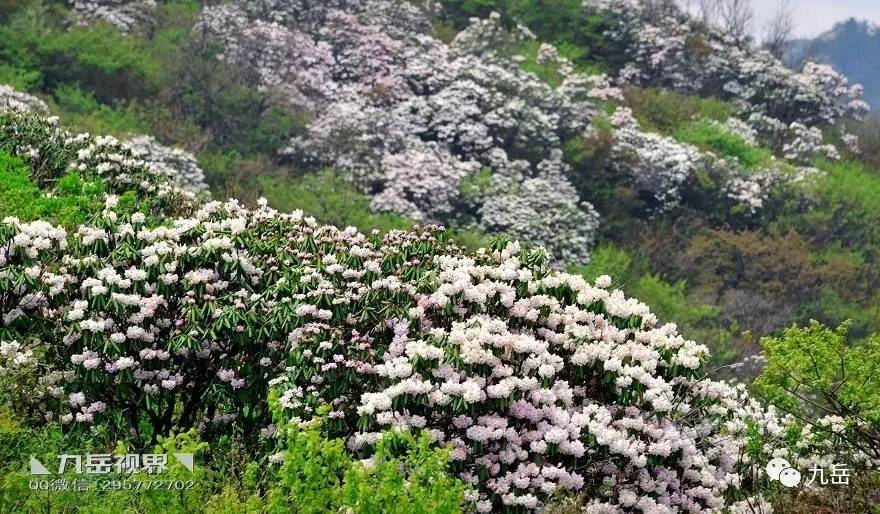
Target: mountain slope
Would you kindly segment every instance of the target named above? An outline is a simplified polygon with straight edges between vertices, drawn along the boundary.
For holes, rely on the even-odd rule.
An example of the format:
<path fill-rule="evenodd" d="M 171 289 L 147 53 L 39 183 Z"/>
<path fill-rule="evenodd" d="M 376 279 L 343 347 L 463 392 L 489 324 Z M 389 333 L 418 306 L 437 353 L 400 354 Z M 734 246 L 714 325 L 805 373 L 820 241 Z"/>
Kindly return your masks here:
<path fill-rule="evenodd" d="M 851 18 L 835 25 L 833 29 L 814 39 L 797 40 L 790 55 L 794 62 L 800 62 L 810 58 L 832 66 L 839 71 L 849 77 L 852 82 L 862 84 L 865 89 L 865 98 L 871 105 L 880 105 L 880 52 L 880 27 L 868 21 Z"/>

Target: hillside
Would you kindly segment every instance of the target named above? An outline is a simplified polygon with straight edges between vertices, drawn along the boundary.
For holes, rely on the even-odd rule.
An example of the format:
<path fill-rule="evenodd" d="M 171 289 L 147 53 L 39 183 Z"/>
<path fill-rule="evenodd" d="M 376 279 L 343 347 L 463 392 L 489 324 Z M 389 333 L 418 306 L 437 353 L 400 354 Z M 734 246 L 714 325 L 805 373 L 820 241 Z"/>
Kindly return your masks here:
<path fill-rule="evenodd" d="M 812 59 L 832 66 L 855 82 L 865 86 L 865 98 L 869 103 L 880 105 L 880 63 L 877 56 L 880 51 L 880 35 L 876 26 L 869 22 L 852 18 L 837 24 L 830 30 L 814 39 L 802 39 L 794 42 L 790 59 L 796 62 L 801 62 L 806 59 Z"/>
<path fill-rule="evenodd" d="M 857 82 L 830 66 L 809 61 L 795 69 L 666 3 L 631 0 L 465 1 L 422 2 L 397 0 L 56 2 L 27 0 L 0 6 L 0 512 L 38 512 L 48 503 L 64 512 L 654 512 L 867 512 L 876 505 L 880 437 L 880 129 Z M 198 471 L 171 466 L 172 479 L 194 482 L 187 491 L 31 491 L 27 455 L 49 460 L 74 450 L 96 453 L 193 452 Z M 850 489 L 782 483 L 764 471 L 781 460 L 806 479 L 810 469 L 840 464 L 853 472 Z M 120 469 L 110 478 L 132 483 Z"/>

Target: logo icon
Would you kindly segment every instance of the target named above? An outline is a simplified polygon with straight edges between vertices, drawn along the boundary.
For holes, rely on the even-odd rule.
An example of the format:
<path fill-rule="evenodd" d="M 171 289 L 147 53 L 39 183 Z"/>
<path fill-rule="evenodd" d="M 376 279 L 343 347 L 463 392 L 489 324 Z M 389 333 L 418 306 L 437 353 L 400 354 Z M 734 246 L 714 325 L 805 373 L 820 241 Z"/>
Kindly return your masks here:
<path fill-rule="evenodd" d="M 797 470 L 791 467 L 782 470 L 779 476 L 779 480 L 782 485 L 789 488 L 796 487 L 800 483 L 801 477 L 801 473 Z"/>
<path fill-rule="evenodd" d="M 782 458 L 774 458 L 767 463 L 766 470 L 767 474 L 772 481 L 778 480 L 784 486 L 789 488 L 798 486 L 801 480 L 801 475 L 799 471 L 791 466 L 790 462 Z"/>

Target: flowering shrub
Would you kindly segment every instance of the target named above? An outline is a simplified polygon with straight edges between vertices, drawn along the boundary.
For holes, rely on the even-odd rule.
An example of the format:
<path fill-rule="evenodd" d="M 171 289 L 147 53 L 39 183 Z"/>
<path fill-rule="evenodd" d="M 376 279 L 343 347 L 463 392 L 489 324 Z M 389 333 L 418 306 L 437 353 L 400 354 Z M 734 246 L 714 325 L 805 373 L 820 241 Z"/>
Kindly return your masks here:
<path fill-rule="evenodd" d="M 179 148 L 171 148 L 158 143 L 152 136 L 138 136 L 129 139 L 124 142 L 131 150 L 133 156 L 144 161 L 160 174 L 173 177 L 174 184 L 180 189 L 194 193 L 199 196 L 206 197 L 211 196 L 206 183 L 204 173 L 193 155 Z"/>
<path fill-rule="evenodd" d="M 704 157 L 697 148 L 690 145 L 679 143 L 674 139 L 657 134 L 641 131 L 638 121 L 634 118 L 629 108 L 621 107 L 615 111 L 611 121 L 614 128 L 615 145 L 614 150 L 616 156 L 611 165 L 624 172 L 629 176 L 634 188 L 638 191 L 646 193 L 662 207 L 674 206 L 679 200 L 681 184 L 699 168 Z"/>
<path fill-rule="evenodd" d="M 793 137 L 792 140 L 784 145 L 782 150 L 786 159 L 797 162 L 808 164 L 815 158 L 824 158 L 830 160 L 840 160 L 840 155 L 837 149 L 832 144 L 823 144 L 823 136 L 821 131 L 816 127 L 808 127 L 802 124 L 794 122 L 789 128 Z"/>
<path fill-rule="evenodd" d="M 0 112 L 14 111 L 21 112 L 27 112 L 32 111 L 41 114 L 48 114 L 48 107 L 43 101 L 36 97 L 16 90 L 8 85 L 0 85 Z"/>
<path fill-rule="evenodd" d="M 330 405 L 328 431 L 349 436 L 348 448 L 369 454 L 371 446 L 382 439 L 380 430 L 396 426 L 428 430 L 436 441 L 453 445 L 452 459 L 464 479 L 481 491 L 475 506 L 485 512 L 500 504 L 534 509 L 555 490 L 586 491 L 589 512 L 602 512 L 618 507 L 660 512 L 716 510 L 750 483 L 750 466 L 758 463 L 747 454 L 748 431 L 757 428 L 778 455 L 789 454 L 781 441 L 785 423 L 739 389 L 704 379 L 698 370 L 708 353 L 705 347 L 683 339 L 672 325 L 659 326 L 645 305 L 606 289 L 611 280 L 605 275 L 591 287 L 582 278 L 549 271 L 545 255 L 503 243 L 472 256 L 441 256 L 436 283 L 423 293 L 416 293 L 406 317 L 394 318 L 367 340 L 316 320 L 309 331 L 296 332 L 296 364 L 276 380 L 279 403 L 297 423 L 310 420 L 321 405 Z M 357 393 L 343 386 L 354 372 L 359 377 Z"/>
<path fill-rule="evenodd" d="M 586 8 L 612 14 L 618 22 L 604 35 L 623 49 L 629 61 L 620 72 L 620 78 L 636 84 L 670 87 L 676 90 L 692 94 L 710 95 L 739 102 L 745 115 L 758 112 L 786 123 L 798 122 L 808 125 L 831 124 L 846 116 L 862 117 L 869 108 L 861 99 L 862 86 L 849 86 L 847 78 L 826 65 L 807 63 L 800 73 L 792 71 L 768 52 L 738 44 L 731 35 L 718 28 L 701 24 L 671 2 L 656 6 L 637 0 L 587 0 Z"/>
<path fill-rule="evenodd" d="M 154 16 L 157 5 L 155 0 L 138 0 L 134 1 L 112 0 L 74 0 L 69 2 L 80 24 L 88 24 L 98 20 L 102 20 L 114 26 L 124 33 L 130 32 L 150 26 L 155 22 Z"/>
<path fill-rule="evenodd" d="M 585 261 L 598 219 L 591 206 L 582 204 L 568 182 L 558 157 L 563 141 L 585 128 L 594 110 L 588 93 L 595 88 L 602 97 L 616 94 L 606 83 L 571 76 L 556 89 L 521 69 L 514 60 L 496 54 L 498 40 L 519 44 L 534 37 L 524 27 L 509 33 L 496 16 L 476 21 L 448 45 L 430 36 L 430 6 L 420 8 L 386 1 L 276 5 L 264 2 L 244 1 L 205 9 L 196 30 L 223 43 L 222 57 L 252 68 L 262 87 L 276 91 L 280 97 L 315 114 L 303 133 L 280 152 L 306 166 L 328 166 L 348 172 L 357 186 L 372 196 L 375 210 L 398 212 L 424 222 L 437 222 L 507 233 L 526 239 L 538 232 L 531 217 L 512 213 L 517 208 L 492 196 L 516 198 L 524 212 L 550 211 L 540 220 L 547 233 L 572 233 L 572 239 L 542 237 L 533 241 L 545 244 L 555 257 Z M 461 184 L 488 166 L 496 178 L 491 189 L 462 199 Z M 520 193 L 520 189 L 541 189 L 535 198 Z"/>
<path fill-rule="evenodd" d="M 267 412 L 259 407 L 267 382 L 283 364 L 289 331 L 308 320 L 347 315 L 315 306 L 359 304 L 371 289 L 395 288 L 403 282 L 392 275 L 412 273 L 392 266 L 387 277 L 380 274 L 384 262 L 393 262 L 412 245 L 433 241 L 430 228 L 424 235 L 396 233 L 370 240 L 352 230 L 317 227 L 313 219 L 297 214 L 281 216 L 265 207 L 251 212 L 234 203 L 208 203 L 191 218 L 181 218 L 151 229 L 141 213 L 122 219 L 112 209 L 116 198 L 109 197 L 104 215 L 93 226 L 80 226 L 74 235 L 40 221 L 26 224 L 7 218 L 0 241 L 6 278 L 5 303 L 13 307 L 4 318 L 4 326 L 14 334 L 28 331 L 42 319 L 58 325 L 55 329 L 65 334 L 64 343 L 49 349 L 48 360 L 63 369 L 74 369 L 77 375 L 70 385 L 70 411 L 61 417 L 62 423 L 87 422 L 108 407 L 126 410 L 134 425 L 140 413 L 148 416 L 156 433 L 205 421 L 229 421 L 244 416 L 243 423 L 265 421 Z M 313 253 L 319 247 L 325 252 L 336 242 L 340 256 L 370 270 L 363 286 L 330 253 Z M 317 279 L 323 266 L 333 270 L 342 296 L 331 301 L 332 284 Z M 23 279 L 34 288 L 23 291 L 10 287 Z M 184 410 L 177 412 L 179 396 L 185 395 Z"/>
<path fill-rule="evenodd" d="M 57 117 L 45 118 L 27 113 L 0 113 L 0 148 L 13 156 L 28 158 L 32 172 L 32 180 L 42 186 L 52 183 L 71 171 L 101 179 L 108 193 L 122 194 L 130 191 L 144 200 L 139 207 L 156 214 L 187 210 L 191 206 L 194 193 L 183 191 L 174 187 L 170 180 L 173 174 L 167 169 L 154 168 L 132 155 L 131 149 L 112 136 L 91 137 L 87 134 L 74 134 L 59 126 Z"/>

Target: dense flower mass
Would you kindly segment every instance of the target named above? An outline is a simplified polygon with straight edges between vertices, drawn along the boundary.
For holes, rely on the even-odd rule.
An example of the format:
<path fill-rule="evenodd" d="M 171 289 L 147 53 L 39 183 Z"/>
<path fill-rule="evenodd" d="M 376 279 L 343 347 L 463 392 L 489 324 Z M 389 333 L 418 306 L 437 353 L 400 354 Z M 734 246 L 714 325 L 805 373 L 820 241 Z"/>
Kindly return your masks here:
<path fill-rule="evenodd" d="M 680 143 L 669 137 L 642 131 L 629 108 L 617 108 L 612 118 L 615 140 L 614 150 L 617 156 L 612 165 L 625 171 L 637 191 L 648 193 L 659 204 L 664 207 L 674 205 L 679 200 L 679 189 L 682 183 L 700 167 L 704 158 L 698 149 L 690 145 Z"/>
<path fill-rule="evenodd" d="M 36 97 L 16 90 L 8 85 L 0 85 L 0 112 L 35 112 L 39 114 L 48 114 L 48 107 L 43 101 Z"/>
<path fill-rule="evenodd" d="M 709 357 L 706 347 L 681 337 L 674 324 L 661 325 L 647 306 L 611 288 L 612 278 L 602 275 L 594 283 L 550 268 L 547 251 L 498 238 L 489 249 L 468 253 L 450 241 L 448 233 L 436 226 L 366 236 L 355 229 L 324 226 L 300 212 L 282 214 L 262 203 L 250 210 L 235 201 L 205 203 L 177 216 L 161 198 L 180 194 L 167 175 L 125 154 L 129 149 L 108 138 L 74 137 L 50 123 L 19 113 L 2 117 L 0 142 L 11 151 L 41 143 L 31 160 L 35 174 L 58 165 L 98 174 L 120 194 L 137 194 L 144 209 L 121 212 L 118 196 L 106 195 L 102 213 L 80 226 L 63 228 L 42 220 L 26 222 L 10 217 L 0 222 L 0 381 L 15 377 L 22 402 L 50 421 L 73 426 L 87 425 L 115 412 L 127 412 L 132 433 L 137 435 L 145 418 L 157 433 L 194 426 L 206 433 L 224 431 L 229 423 L 270 435 L 292 423 L 310 423 L 320 415 L 329 434 L 346 438 L 349 450 L 368 457 L 386 428 L 425 430 L 438 443 L 451 447 L 454 471 L 474 488 L 470 500 L 479 512 L 510 506 L 536 510 L 557 492 L 585 492 L 588 512 L 705 512 L 763 501 L 750 493 L 768 456 L 786 458 L 802 469 L 848 451 L 852 462 L 867 462 L 868 457 L 849 447 L 831 418 L 808 430 L 752 400 L 744 389 L 705 378 L 701 365 Z M 269 402 L 276 403 L 285 416 L 269 429 Z M 751 450 L 755 436 L 765 445 L 760 453 Z"/>
<path fill-rule="evenodd" d="M 133 155 L 145 162 L 159 173 L 172 176 L 175 185 L 181 189 L 192 192 L 199 196 L 209 196 L 210 192 L 206 183 L 204 173 L 193 155 L 179 148 L 171 148 L 163 145 L 150 136 L 139 136 L 128 139 L 124 142 L 131 150 Z"/>
<path fill-rule="evenodd" d="M 668 87 L 688 93 L 713 95 L 737 101 L 746 114 L 759 113 L 789 123 L 798 122 L 810 125 L 833 123 L 846 116 L 862 116 L 870 107 L 861 99 L 863 90 L 860 85 L 850 85 L 845 77 L 829 66 L 808 62 L 801 72 L 792 71 L 768 52 L 737 43 L 730 34 L 716 27 L 706 26 L 683 11 L 673 2 L 658 4 L 636 0 L 585 0 L 585 7 L 612 14 L 617 20 L 616 26 L 605 35 L 623 47 L 628 62 L 619 73 L 622 78 L 636 84 Z"/>
<path fill-rule="evenodd" d="M 605 35 L 622 50 L 627 61 L 619 73 L 618 80 L 642 86 L 670 88 L 688 94 L 716 97 L 734 102 L 739 108 L 739 120 L 733 128 L 739 133 L 757 135 L 782 158 L 805 163 L 817 156 L 832 159 L 839 157 L 833 145 L 823 143 L 821 127 L 833 125 L 844 119 L 864 117 L 870 108 L 862 99 L 863 89 L 860 85 L 851 85 L 846 77 L 827 65 L 807 62 L 800 72 L 793 71 L 767 51 L 737 43 L 729 33 L 694 19 L 672 2 L 658 4 L 636 0 L 585 0 L 584 7 L 611 16 L 615 21 Z"/>
<path fill-rule="evenodd" d="M 69 2 L 80 23 L 85 25 L 99 20 L 111 24 L 123 32 L 131 32 L 151 26 L 154 22 L 154 16 L 157 5 L 155 0 L 137 0 L 133 1 L 119 0 L 74 0 Z"/>
<path fill-rule="evenodd" d="M 225 47 L 221 58 L 252 67 L 262 87 L 277 92 L 283 101 L 314 114 L 303 135 L 296 138 L 281 153 L 310 166 L 328 165 L 350 172 L 353 181 L 372 196 L 375 210 L 401 212 L 421 221 L 449 223 L 510 234 L 547 246 L 556 258 L 584 261 L 599 218 L 591 206 L 581 203 L 568 182 L 560 158 L 562 142 L 584 130 L 594 110 L 588 94 L 595 84 L 573 76 L 557 89 L 521 69 L 514 60 L 497 56 L 492 50 L 499 37 L 521 43 L 535 37 L 523 28 L 512 33 L 501 27 L 498 16 L 476 21 L 449 45 L 430 36 L 429 9 L 377 1 L 276 5 L 265 2 L 239 2 L 205 9 L 196 32 L 219 39 Z M 493 175 L 490 187 L 462 196 L 462 184 L 487 167 Z M 532 236 L 562 232 L 573 235 L 568 239 Z M 545 212 L 546 216 L 532 217 L 532 212 Z M 538 192 L 534 197 L 522 192 L 531 190 Z"/>

